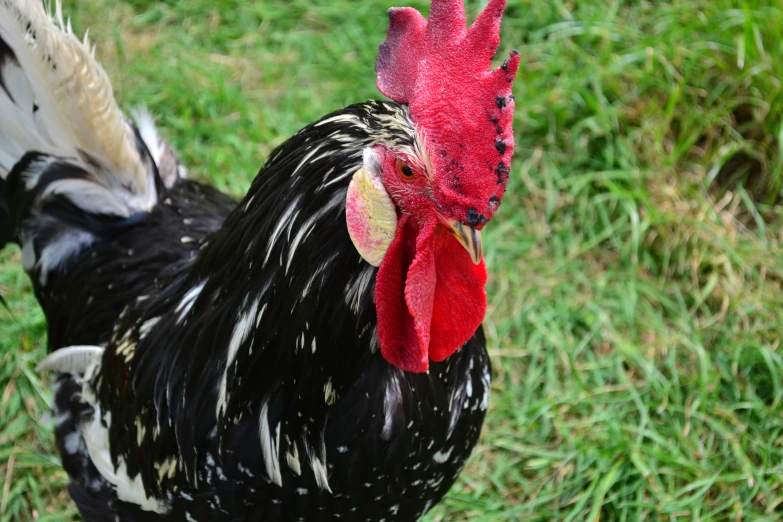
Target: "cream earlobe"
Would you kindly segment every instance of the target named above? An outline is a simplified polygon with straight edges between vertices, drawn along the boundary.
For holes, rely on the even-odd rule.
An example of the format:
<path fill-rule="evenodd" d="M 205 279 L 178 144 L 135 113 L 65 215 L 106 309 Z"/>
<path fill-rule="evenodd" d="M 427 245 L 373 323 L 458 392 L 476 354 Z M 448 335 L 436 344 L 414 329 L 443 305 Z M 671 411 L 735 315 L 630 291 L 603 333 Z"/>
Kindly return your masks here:
<path fill-rule="evenodd" d="M 365 161 L 364 165 L 354 174 L 347 190 L 346 203 L 346 221 L 349 234 L 354 245 L 361 257 L 371 265 L 379 267 L 395 235 L 397 227 L 397 215 L 395 205 L 387 193 L 378 174 L 368 167 L 369 162 Z"/>

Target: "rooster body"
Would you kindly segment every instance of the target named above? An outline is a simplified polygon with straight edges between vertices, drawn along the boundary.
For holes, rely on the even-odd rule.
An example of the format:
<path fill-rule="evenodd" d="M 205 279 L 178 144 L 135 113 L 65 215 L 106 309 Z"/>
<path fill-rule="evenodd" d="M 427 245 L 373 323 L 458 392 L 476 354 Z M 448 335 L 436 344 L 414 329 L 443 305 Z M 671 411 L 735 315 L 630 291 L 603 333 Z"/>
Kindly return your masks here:
<path fill-rule="evenodd" d="M 347 107 L 305 127 L 273 152 L 242 201 L 236 203 L 210 187 L 181 178 L 185 171 L 144 113 L 133 123 L 121 116 L 99 67 L 62 21 L 54 24 L 35 1 L 0 0 L 0 136 L 0 243 L 17 242 L 47 320 L 51 355 L 41 366 L 58 371 L 53 385 L 56 445 L 72 481 L 68 489 L 86 521 L 305 520 L 409 521 L 422 516 L 449 490 L 477 441 L 490 394 L 490 367 L 481 326 L 443 330 L 445 311 L 435 310 L 432 331 L 420 325 L 421 296 L 409 297 L 410 325 L 391 329 L 388 316 L 401 313 L 385 301 L 398 272 L 366 262 L 365 247 L 350 229 L 353 209 L 350 190 L 357 173 L 382 169 L 390 151 L 403 151 L 417 169 L 431 163 L 407 103 L 372 101 Z M 483 262 L 475 269 L 457 238 L 480 260 L 480 246 L 457 225 L 454 239 L 427 214 L 415 219 L 401 212 L 399 230 L 431 240 L 397 238 L 385 247 L 401 266 L 422 264 L 420 252 L 452 252 L 457 266 L 476 276 L 483 292 Z M 491 165 L 492 184 L 505 187 L 508 156 L 492 134 L 502 160 Z M 447 356 L 426 352 L 430 336 L 456 344 Z M 97 85 L 103 98 L 98 119 L 83 91 Z M 412 205 L 412 195 L 390 189 L 391 201 L 399 206 Z M 466 215 L 470 226 L 488 221 L 471 206 Z M 441 291 L 454 297 L 455 272 L 442 272 L 449 283 Z M 406 346 L 426 351 L 422 360 L 408 354 Z M 407 178 L 410 168 L 397 159 L 397 170 Z M 479 287 L 466 282 L 465 300 Z M 454 302 L 455 311 L 473 310 L 470 305 Z M 506 99 L 497 98 L 498 111 L 506 110 Z M 492 212 L 500 198 L 491 196 Z"/>
<path fill-rule="evenodd" d="M 139 243 L 110 248 L 102 261 L 90 250 L 81 256 L 101 267 L 117 265 L 106 280 L 116 283 L 127 270 L 127 248 L 137 252 L 162 222 L 177 223 L 159 249 L 133 259 L 133 266 L 159 266 L 161 254 L 179 259 L 135 285 L 115 327 L 101 366 L 85 377 L 97 404 L 115 405 L 101 416 L 84 409 L 81 386 L 65 385 L 56 397 L 58 419 L 73 430 L 57 436 L 67 442 L 88 417 L 87 438 L 106 441 L 113 460 L 126 474 L 117 481 L 127 486 L 129 476 L 138 477 L 151 488 L 127 487 L 120 492 L 95 469 L 96 459 L 84 445 L 60 448 L 67 471 L 82 480 L 71 486 L 72 497 L 96 504 L 97 512 L 115 512 L 141 505 L 152 511 L 143 513 L 149 520 L 332 520 L 336 514 L 350 520 L 412 520 L 422 515 L 447 492 L 477 441 L 489 395 L 489 362 L 481 332 L 449 361 L 432 365 L 429 374 L 406 373 L 387 364 L 377 349 L 367 350 L 374 342 L 373 276 L 377 270 L 362 262 L 344 228 L 329 225 L 340 219 L 348 181 L 329 183 L 346 172 L 354 172 L 362 157 L 361 127 L 346 124 L 347 118 L 402 110 L 391 103 L 372 102 L 343 110 L 303 130 L 269 159 L 262 174 L 227 219 L 222 230 L 248 230 L 235 221 L 250 220 L 255 234 L 204 234 L 208 226 L 193 230 L 199 216 L 192 215 L 194 183 L 181 181 L 169 191 L 168 201 L 133 226 Z M 352 146 L 302 165 L 286 156 L 320 145 L 329 150 L 351 131 Z M 327 260 L 318 273 L 284 270 L 288 258 L 311 264 L 294 254 Z M 73 334 L 67 344 L 90 344 L 96 341 Z M 309 235 L 296 239 L 309 221 L 314 227 Z M 286 208 L 294 202 L 310 202 L 299 211 Z M 261 260 L 276 257 L 271 274 Z M 276 234 L 282 222 L 268 218 L 274 215 L 290 216 Z M 278 170 L 299 168 L 299 178 Z M 335 175 L 323 179 L 324 163 Z M 274 346 L 291 346 L 287 352 L 273 350 Z M 328 243 L 328 256 L 318 251 Z M 95 285 L 87 274 L 84 286 Z"/>

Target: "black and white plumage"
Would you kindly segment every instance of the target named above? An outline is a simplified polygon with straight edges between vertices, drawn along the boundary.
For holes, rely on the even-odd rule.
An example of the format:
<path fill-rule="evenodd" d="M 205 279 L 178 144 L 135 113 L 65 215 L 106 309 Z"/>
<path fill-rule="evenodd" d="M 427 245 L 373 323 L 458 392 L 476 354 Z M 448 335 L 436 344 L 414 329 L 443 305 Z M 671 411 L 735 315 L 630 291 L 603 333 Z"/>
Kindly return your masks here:
<path fill-rule="evenodd" d="M 74 81 L 72 95 L 103 73 L 91 62 L 87 78 L 63 80 L 47 68 L 47 75 L 32 75 L 36 68 L 52 66 L 39 56 L 45 34 L 57 42 L 54 61 L 83 57 L 64 23 L 52 24 L 35 2 L 0 0 L 0 18 L 14 13 L 17 19 L 0 23 L 0 103 L 12 106 L 30 132 L 24 135 L 0 118 L 0 242 L 17 241 L 22 247 L 25 266 L 47 318 L 50 350 L 85 345 L 83 372 L 72 372 L 81 360 L 49 362 L 67 372 L 54 377 L 56 444 L 72 481 L 69 490 L 85 520 L 251 520 L 282 521 L 307 520 L 408 521 L 423 516 L 450 488 L 477 441 L 489 398 L 490 369 L 481 328 L 461 350 L 425 373 L 407 373 L 388 364 L 379 352 L 373 301 L 376 270 L 359 256 L 345 228 L 345 197 L 352 174 L 363 165 L 365 149 L 378 144 L 416 154 L 418 136 L 404 104 L 372 101 L 344 108 L 304 128 L 273 152 L 242 201 L 236 204 L 209 187 L 180 178 L 184 171 L 143 113 L 135 126 L 118 117 L 101 120 L 112 132 L 76 125 L 94 116 L 77 102 L 75 113 L 63 118 L 56 113 L 62 100 L 53 95 L 57 81 Z M 31 83 L 36 101 L 20 94 Z M 108 110 L 120 114 L 108 90 Z M 113 136 L 113 145 L 94 137 Z"/>

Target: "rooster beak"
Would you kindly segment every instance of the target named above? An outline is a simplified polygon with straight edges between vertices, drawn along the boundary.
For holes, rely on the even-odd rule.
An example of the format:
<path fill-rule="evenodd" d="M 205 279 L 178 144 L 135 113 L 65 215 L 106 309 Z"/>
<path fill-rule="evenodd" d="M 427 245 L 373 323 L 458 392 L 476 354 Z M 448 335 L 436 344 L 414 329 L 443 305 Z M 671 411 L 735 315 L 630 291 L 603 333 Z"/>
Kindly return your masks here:
<path fill-rule="evenodd" d="M 459 242 L 469 253 L 474 264 L 480 264 L 483 253 L 481 235 L 479 231 L 456 220 L 452 220 L 439 216 L 441 222 L 454 236 Z"/>

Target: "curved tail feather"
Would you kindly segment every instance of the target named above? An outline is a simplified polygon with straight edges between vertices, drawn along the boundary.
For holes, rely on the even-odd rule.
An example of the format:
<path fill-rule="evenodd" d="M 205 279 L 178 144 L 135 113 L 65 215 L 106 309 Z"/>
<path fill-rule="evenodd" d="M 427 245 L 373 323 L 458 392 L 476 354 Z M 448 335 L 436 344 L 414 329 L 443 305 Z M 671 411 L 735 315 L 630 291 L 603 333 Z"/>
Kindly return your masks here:
<path fill-rule="evenodd" d="M 123 223 L 151 210 L 165 191 L 186 173 L 171 147 L 159 137 L 149 113 L 143 110 L 135 113 L 136 125 L 124 116 L 117 104 L 108 77 L 96 60 L 87 39 L 80 41 L 63 18 L 60 0 L 56 1 L 53 15 L 46 11 L 40 0 L 0 0 L 0 249 L 11 240 L 22 245 L 24 267 L 37 283 L 45 285 L 50 271 L 64 267 L 66 262 L 91 244 L 105 223 Z"/>
<path fill-rule="evenodd" d="M 108 77 L 96 60 L 87 40 L 79 41 L 62 17 L 61 4 L 57 1 L 53 19 L 38 0 L 0 0 L 0 37 L 4 42 L 0 76 L 4 91 L 0 97 L 0 108 L 4 116 L 0 120 L 0 169 L 7 174 L 24 153 L 31 150 L 90 163 L 93 180 L 116 193 L 133 210 L 147 210 L 157 201 L 155 174 L 147 168 L 136 145 L 134 130 L 117 106 Z"/>

